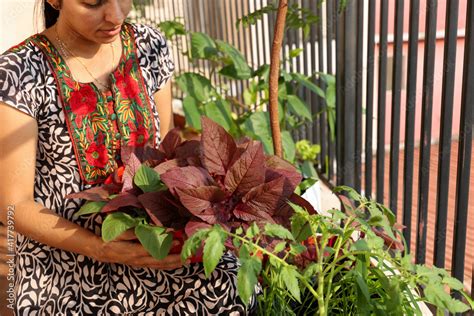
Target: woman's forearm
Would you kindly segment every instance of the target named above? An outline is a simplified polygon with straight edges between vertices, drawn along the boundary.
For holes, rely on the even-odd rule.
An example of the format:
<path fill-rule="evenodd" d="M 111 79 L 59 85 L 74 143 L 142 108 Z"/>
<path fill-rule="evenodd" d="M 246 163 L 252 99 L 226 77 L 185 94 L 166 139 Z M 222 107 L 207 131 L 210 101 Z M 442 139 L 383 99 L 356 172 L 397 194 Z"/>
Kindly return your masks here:
<path fill-rule="evenodd" d="M 96 235 L 92 232 L 58 215 L 51 210 L 33 201 L 26 201 L 14 205 L 14 228 L 16 232 L 29 237 L 37 241 L 50 246 L 72 252 L 80 254 L 97 259 L 100 254 L 100 250 L 103 243 L 100 237 Z"/>

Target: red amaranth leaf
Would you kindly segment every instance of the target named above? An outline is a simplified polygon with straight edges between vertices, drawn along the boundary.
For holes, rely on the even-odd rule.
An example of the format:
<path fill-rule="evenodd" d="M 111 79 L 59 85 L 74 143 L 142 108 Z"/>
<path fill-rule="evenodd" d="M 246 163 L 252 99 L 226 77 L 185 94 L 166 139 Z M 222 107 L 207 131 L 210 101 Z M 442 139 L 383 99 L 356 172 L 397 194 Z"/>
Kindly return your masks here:
<path fill-rule="evenodd" d="M 83 191 L 67 195 L 66 198 L 71 199 L 84 199 L 90 201 L 108 201 L 111 194 L 115 194 L 120 192 L 120 186 L 113 184 L 108 184 L 99 186 Z"/>
<path fill-rule="evenodd" d="M 176 193 L 175 189 L 191 189 L 201 187 L 205 187 L 210 185 L 214 182 L 206 170 L 202 168 L 198 167 L 190 166 L 185 167 L 175 168 L 169 170 L 160 176 L 163 183 L 167 186 L 172 193 Z"/>
<path fill-rule="evenodd" d="M 139 195 L 138 199 L 155 225 L 168 227 L 175 226 L 178 222 L 184 225 L 191 215 L 191 214 L 175 203 L 173 196 L 167 191 L 160 191 L 156 192 L 150 192 Z"/>
<path fill-rule="evenodd" d="M 245 206 L 244 210 L 250 210 L 254 213 L 259 212 L 264 212 L 269 214 L 270 216 L 285 203 L 287 199 L 293 192 L 291 186 L 283 176 L 272 181 L 260 185 L 252 189 L 243 197 L 242 201 Z"/>
<path fill-rule="evenodd" d="M 187 159 L 178 158 L 166 161 L 156 166 L 154 169 L 160 176 L 172 169 L 179 167 L 184 167 L 189 165 Z"/>
<path fill-rule="evenodd" d="M 222 202 L 225 198 L 225 194 L 219 187 L 213 186 L 203 186 L 198 188 L 186 189 L 181 189 L 177 188 L 176 191 L 179 197 L 180 201 L 186 209 L 190 211 L 194 216 L 201 218 L 202 214 L 203 218 L 202 219 L 208 222 L 216 222 L 217 218 L 212 218 L 212 209 L 213 203 Z M 214 217 L 218 216 L 216 213 Z"/>
<path fill-rule="evenodd" d="M 159 147 L 160 150 L 165 154 L 167 159 L 171 159 L 175 157 L 175 151 L 176 149 L 182 142 L 181 138 L 179 134 L 179 130 L 177 128 L 173 128 L 175 129 L 170 130 L 162 141 Z"/>
<path fill-rule="evenodd" d="M 209 224 L 201 221 L 193 220 L 191 220 L 186 224 L 185 229 L 185 235 L 189 237 L 193 235 L 197 230 L 210 228 L 213 227 Z"/>
<path fill-rule="evenodd" d="M 116 197 L 111 200 L 102 208 L 102 212 L 108 213 L 109 212 L 116 211 L 120 208 L 129 206 L 133 207 L 142 208 L 141 204 L 136 196 L 127 192 L 122 192 Z"/>
<path fill-rule="evenodd" d="M 267 167 L 265 178 L 266 182 L 272 181 L 280 176 L 286 177 L 290 182 L 293 187 L 293 190 L 298 186 L 302 179 L 302 176 L 293 165 L 286 161 L 276 156 L 270 156 L 266 158 L 265 163 Z"/>
<path fill-rule="evenodd" d="M 230 166 L 236 148 L 236 144 L 231 135 L 226 132 L 224 128 L 217 124 L 213 121 L 203 116 L 201 119 L 202 126 L 201 151 L 201 156 L 202 164 L 206 167 L 210 174 L 221 175 L 225 175 Z"/>
<path fill-rule="evenodd" d="M 234 210 L 233 213 L 235 217 L 244 221 L 249 222 L 255 221 L 258 222 L 264 221 L 265 222 L 273 223 L 275 222 L 270 214 L 262 211 L 255 210 L 255 209 L 243 204 L 239 204 Z"/>
<path fill-rule="evenodd" d="M 176 148 L 175 158 L 199 157 L 201 152 L 201 142 L 196 140 L 190 140 L 186 141 Z"/>
<path fill-rule="evenodd" d="M 290 219 L 292 215 L 293 217 L 294 212 L 293 208 L 287 203 L 283 203 L 281 207 L 276 210 L 273 216 L 275 222 L 286 227 L 290 227 Z M 292 203 L 300 206 L 306 209 L 309 214 L 315 214 L 317 213 L 314 209 L 310 203 L 300 196 L 294 193 L 293 193 L 288 197 L 288 201 Z"/>
<path fill-rule="evenodd" d="M 129 158 L 126 163 L 124 161 L 125 167 L 125 168 L 123 176 L 123 183 L 122 192 L 125 192 L 129 190 L 133 189 L 133 178 L 135 174 L 140 167 L 141 163 L 137 156 L 132 152 Z"/>
<path fill-rule="evenodd" d="M 248 147 L 246 151 L 236 160 L 227 173 L 224 181 L 225 187 L 230 193 L 245 194 L 253 188 L 263 183 L 265 179 L 264 156 L 262 144 L 256 142 Z"/>

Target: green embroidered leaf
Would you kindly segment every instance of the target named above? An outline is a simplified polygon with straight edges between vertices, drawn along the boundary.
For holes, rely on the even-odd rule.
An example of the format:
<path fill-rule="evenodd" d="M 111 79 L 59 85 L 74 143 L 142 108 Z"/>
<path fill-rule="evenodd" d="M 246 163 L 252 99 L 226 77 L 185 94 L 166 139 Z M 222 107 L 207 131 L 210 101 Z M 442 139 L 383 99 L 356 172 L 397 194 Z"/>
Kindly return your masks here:
<path fill-rule="evenodd" d="M 149 225 L 140 223 L 135 228 L 135 232 L 140 242 L 143 246 L 155 259 L 160 260 L 165 258 L 168 254 L 171 247 L 173 238 L 172 235 L 166 232 L 166 228 L 162 227 L 154 226 Z"/>
<path fill-rule="evenodd" d="M 134 183 L 141 189 L 145 192 L 154 192 L 158 191 L 163 188 L 163 184 L 161 182 L 159 174 L 151 168 L 145 165 L 141 165 L 137 171 L 134 176 Z"/>
<path fill-rule="evenodd" d="M 136 226 L 139 222 L 126 213 L 118 212 L 114 212 L 107 215 L 102 225 L 102 238 L 105 242 L 109 242 L 115 239 L 120 235 L 129 229 Z"/>
<path fill-rule="evenodd" d="M 96 213 L 100 212 L 102 209 L 107 203 L 108 202 L 100 201 L 95 201 L 93 202 L 86 202 L 79 210 L 75 215 L 75 217 L 78 217 L 84 215 Z"/>

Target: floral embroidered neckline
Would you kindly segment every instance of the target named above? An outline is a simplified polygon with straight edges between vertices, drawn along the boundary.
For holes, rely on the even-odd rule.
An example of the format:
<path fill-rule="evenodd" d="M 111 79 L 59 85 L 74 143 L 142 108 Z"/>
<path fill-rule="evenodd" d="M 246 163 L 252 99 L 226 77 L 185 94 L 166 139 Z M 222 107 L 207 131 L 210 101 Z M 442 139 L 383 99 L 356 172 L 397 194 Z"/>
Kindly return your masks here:
<path fill-rule="evenodd" d="M 57 50 L 46 36 L 39 34 L 32 37 L 33 42 L 45 53 L 54 75 L 68 130 L 73 146 L 81 178 L 87 184 L 101 183 L 121 164 L 120 149 L 123 146 L 141 147 L 146 146 L 155 146 L 155 138 L 156 132 L 151 104 L 138 61 L 133 29 L 130 24 L 124 24 L 120 33 L 122 41 L 122 52 L 119 64 L 111 74 L 111 91 L 101 92 L 94 83 L 82 83 L 73 79 L 70 70 Z"/>

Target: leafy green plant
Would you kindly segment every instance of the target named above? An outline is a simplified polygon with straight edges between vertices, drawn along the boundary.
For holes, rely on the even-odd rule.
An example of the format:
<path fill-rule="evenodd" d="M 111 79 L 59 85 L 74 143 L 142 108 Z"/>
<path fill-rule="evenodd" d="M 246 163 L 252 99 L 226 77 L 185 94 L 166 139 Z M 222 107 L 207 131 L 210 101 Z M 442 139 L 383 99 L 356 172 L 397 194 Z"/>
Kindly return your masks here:
<path fill-rule="evenodd" d="M 357 203 L 357 208 L 346 204 L 346 212 L 332 209 L 330 217 L 309 213 L 299 206 L 291 204 L 295 211 L 289 229 L 276 224 L 252 224 L 248 229 L 226 230 L 218 225 L 199 231 L 185 243 L 182 253 L 183 260 L 191 255 L 202 242 L 210 249 L 204 252 L 204 265 L 209 268 L 205 271 L 209 276 L 226 248 L 226 240 L 232 239 L 232 247 L 242 263 L 238 273 L 238 291 L 244 302 L 248 301 L 259 281 L 263 291 L 258 297 L 258 315 L 306 315 L 310 314 L 325 315 L 339 314 L 350 315 L 422 315 L 419 302 L 426 302 L 436 307 L 440 316 L 445 312 L 458 313 L 474 308 L 474 303 L 464 290 L 462 284 L 442 269 L 413 264 L 410 256 L 404 255 L 402 234 L 396 227 L 394 215 L 385 206 L 366 199 L 347 187 L 339 187 L 336 192 L 346 191 Z M 451 297 L 449 291 L 459 292 L 469 305 Z"/>

